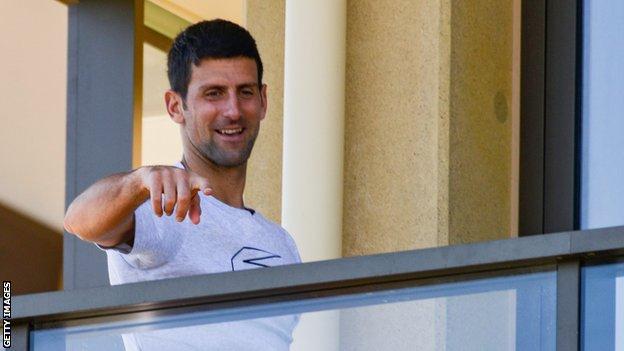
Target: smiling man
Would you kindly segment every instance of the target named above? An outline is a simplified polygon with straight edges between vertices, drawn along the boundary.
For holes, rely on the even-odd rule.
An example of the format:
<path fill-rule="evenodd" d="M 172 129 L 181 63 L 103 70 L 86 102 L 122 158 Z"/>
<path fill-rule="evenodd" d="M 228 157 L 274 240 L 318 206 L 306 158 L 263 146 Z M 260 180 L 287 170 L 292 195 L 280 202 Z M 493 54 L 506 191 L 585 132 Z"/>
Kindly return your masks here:
<path fill-rule="evenodd" d="M 225 20 L 212 20 L 192 25 L 177 36 L 168 55 L 168 73 L 171 89 L 165 93 L 166 108 L 173 122 L 179 124 L 183 145 L 183 155 L 180 163 L 172 166 L 149 166 L 110 176 L 95 183 L 75 199 L 67 210 L 64 225 L 67 231 L 96 244 L 107 252 L 110 283 L 115 284 L 297 263 L 300 259 L 294 242 L 288 233 L 278 225 L 268 221 L 258 212 L 245 206 L 243 195 L 246 178 L 247 163 L 267 109 L 267 87 L 262 82 L 263 66 L 254 40 L 244 28 Z M 258 339 L 270 350 L 287 349 L 292 339 L 292 332 L 298 317 L 264 318 L 257 323 L 241 324 L 236 328 L 204 328 L 193 333 L 203 336 L 196 340 L 201 350 L 212 345 L 222 350 L 224 345 L 239 350 L 258 349 Z M 164 343 L 176 341 L 175 334 L 161 331 L 131 341 L 143 349 L 163 349 Z M 172 349 L 181 349 L 177 343 Z"/>

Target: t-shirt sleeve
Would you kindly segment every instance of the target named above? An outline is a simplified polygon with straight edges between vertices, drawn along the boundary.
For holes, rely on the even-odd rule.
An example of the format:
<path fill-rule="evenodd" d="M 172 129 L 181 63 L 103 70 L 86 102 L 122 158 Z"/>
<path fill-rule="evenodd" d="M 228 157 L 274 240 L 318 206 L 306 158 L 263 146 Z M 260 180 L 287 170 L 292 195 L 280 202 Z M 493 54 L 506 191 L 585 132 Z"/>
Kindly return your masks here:
<path fill-rule="evenodd" d="M 172 257 L 179 246 L 176 242 L 175 234 L 167 230 L 170 226 L 171 216 L 166 216 L 158 217 L 153 213 L 150 201 L 147 201 L 135 210 L 135 226 L 134 241 L 132 246 L 126 243 L 123 243 L 113 247 L 97 246 L 106 251 L 113 251 L 124 259 L 127 263 L 136 268 L 141 269 L 147 269 L 156 267 L 165 263 Z"/>
<path fill-rule="evenodd" d="M 286 241 L 289 249 L 294 258 L 296 264 L 297 263 L 301 263 L 301 258 L 296 243 L 293 238 L 285 229 L 280 227 L 280 229 L 286 238 Z"/>

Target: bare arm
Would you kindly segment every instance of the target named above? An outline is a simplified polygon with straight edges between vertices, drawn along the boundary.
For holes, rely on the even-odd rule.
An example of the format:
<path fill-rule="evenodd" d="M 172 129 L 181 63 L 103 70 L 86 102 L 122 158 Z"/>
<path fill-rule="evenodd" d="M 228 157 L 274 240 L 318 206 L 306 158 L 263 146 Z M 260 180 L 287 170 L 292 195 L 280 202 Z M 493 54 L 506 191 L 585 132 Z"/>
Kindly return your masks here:
<path fill-rule="evenodd" d="M 187 215 L 193 223 L 198 224 L 201 212 L 197 192 L 201 190 L 206 194 L 211 194 L 208 180 L 188 171 L 174 167 L 160 166 L 140 168 L 130 172 L 113 175 L 96 182 L 76 198 L 69 206 L 64 221 L 64 226 L 67 231 L 76 235 L 82 239 L 106 246 L 114 246 L 120 243 L 133 241 L 134 235 L 134 210 L 150 198 L 155 214 L 159 216 L 175 214 L 178 221 L 182 221 Z"/>

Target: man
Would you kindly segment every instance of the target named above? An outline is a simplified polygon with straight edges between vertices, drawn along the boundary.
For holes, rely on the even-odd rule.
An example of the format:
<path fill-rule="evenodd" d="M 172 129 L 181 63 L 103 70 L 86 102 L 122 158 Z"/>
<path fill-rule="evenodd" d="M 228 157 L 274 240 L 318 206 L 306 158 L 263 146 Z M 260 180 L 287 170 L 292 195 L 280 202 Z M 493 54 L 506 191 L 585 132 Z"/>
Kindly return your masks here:
<path fill-rule="evenodd" d="M 96 244 L 106 251 L 111 285 L 189 275 L 238 270 L 301 262 L 295 244 L 285 230 L 244 205 L 243 196 L 247 162 L 267 109 L 267 87 L 262 82 L 263 67 L 254 39 L 240 26 L 224 20 L 211 20 L 190 26 L 176 37 L 168 55 L 168 73 L 171 89 L 164 94 L 167 110 L 173 122 L 179 124 L 183 143 L 183 158 L 179 165 L 142 167 L 129 172 L 110 176 L 95 183 L 73 201 L 67 211 L 64 224 L 67 231 Z M 238 335 L 259 349 L 254 337 L 262 339 L 269 349 L 287 349 L 297 317 L 282 317 L 260 320 L 260 325 L 240 325 L 246 335 Z M 150 341 L 157 350 L 172 336 L 161 330 L 131 342 L 150 350 Z M 236 328 L 196 330 L 192 335 L 214 335 L 219 338 Z M 212 345 L 224 350 L 224 345 L 238 349 L 245 349 L 244 340 L 232 345 L 220 340 Z M 202 337 L 195 346 L 205 349 L 212 340 Z"/>

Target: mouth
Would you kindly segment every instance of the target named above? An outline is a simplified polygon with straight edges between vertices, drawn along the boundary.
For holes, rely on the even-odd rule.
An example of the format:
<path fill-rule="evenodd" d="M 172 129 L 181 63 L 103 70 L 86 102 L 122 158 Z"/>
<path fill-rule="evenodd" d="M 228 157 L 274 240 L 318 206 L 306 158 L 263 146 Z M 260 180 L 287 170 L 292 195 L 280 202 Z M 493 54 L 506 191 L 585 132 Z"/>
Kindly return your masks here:
<path fill-rule="evenodd" d="M 220 137 L 223 141 L 236 143 L 244 141 L 244 133 L 247 128 L 240 127 L 235 128 L 227 128 L 215 129 L 216 132 Z"/>
<path fill-rule="evenodd" d="M 232 128 L 216 129 L 216 132 L 222 135 L 227 136 L 233 136 L 242 134 L 244 130 L 244 128 L 240 127 L 238 128 Z"/>

